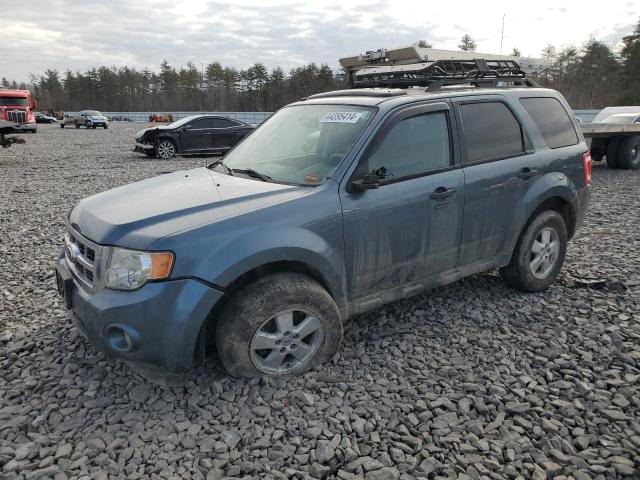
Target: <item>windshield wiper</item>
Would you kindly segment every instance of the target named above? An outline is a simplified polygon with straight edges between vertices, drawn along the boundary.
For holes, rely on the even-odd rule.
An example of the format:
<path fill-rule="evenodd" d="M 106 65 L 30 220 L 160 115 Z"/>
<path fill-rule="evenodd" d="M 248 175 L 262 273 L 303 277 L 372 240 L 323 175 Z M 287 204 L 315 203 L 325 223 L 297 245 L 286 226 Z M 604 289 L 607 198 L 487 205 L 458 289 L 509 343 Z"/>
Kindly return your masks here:
<path fill-rule="evenodd" d="M 222 157 L 207 166 L 208 169 L 212 169 L 214 167 L 218 165 L 220 165 L 223 167 L 227 174 L 233 176 L 232 169 L 227 166 L 224 162 L 223 157 Z"/>
<path fill-rule="evenodd" d="M 257 178 L 265 182 L 271 182 L 273 181 L 272 177 L 269 176 L 256 171 L 257 170 L 249 169 L 238 169 L 234 168 L 229 171 L 244 174 L 254 178 Z"/>

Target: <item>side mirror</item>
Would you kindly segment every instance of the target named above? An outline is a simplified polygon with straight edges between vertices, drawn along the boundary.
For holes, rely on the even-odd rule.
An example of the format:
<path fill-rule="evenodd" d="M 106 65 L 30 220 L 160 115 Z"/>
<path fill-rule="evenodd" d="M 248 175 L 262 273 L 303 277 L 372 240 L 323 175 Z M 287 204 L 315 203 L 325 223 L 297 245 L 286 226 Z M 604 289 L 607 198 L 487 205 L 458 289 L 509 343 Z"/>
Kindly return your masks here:
<path fill-rule="evenodd" d="M 376 175 L 366 175 L 361 179 L 352 181 L 351 184 L 354 190 L 362 192 L 363 191 L 372 189 L 376 189 L 380 188 L 380 178 Z"/>
<path fill-rule="evenodd" d="M 84 117 L 87 115 L 85 113 L 81 113 L 81 116 Z"/>

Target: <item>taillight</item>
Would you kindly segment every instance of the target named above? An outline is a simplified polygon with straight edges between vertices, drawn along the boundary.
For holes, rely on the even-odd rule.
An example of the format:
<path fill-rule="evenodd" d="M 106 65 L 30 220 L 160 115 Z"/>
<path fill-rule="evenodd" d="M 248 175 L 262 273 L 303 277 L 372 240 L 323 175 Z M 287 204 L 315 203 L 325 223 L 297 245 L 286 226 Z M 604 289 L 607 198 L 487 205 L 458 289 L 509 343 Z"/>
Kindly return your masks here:
<path fill-rule="evenodd" d="M 590 152 L 591 151 L 587 151 L 582 154 L 583 173 L 584 183 L 586 185 L 588 185 L 591 183 L 592 171 L 592 162 Z"/>

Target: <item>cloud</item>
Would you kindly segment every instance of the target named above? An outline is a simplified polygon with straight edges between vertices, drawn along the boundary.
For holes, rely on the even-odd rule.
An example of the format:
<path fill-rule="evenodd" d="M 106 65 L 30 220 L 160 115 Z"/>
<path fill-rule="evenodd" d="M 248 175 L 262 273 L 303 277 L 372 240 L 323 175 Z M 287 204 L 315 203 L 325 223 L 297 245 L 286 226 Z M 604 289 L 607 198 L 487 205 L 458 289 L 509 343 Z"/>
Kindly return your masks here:
<path fill-rule="evenodd" d="M 437 47 L 455 49 L 462 35 L 468 33 L 477 40 L 480 52 L 498 52 L 502 16 L 506 11 L 505 50 L 517 45 L 524 54 L 537 54 L 546 44 L 553 43 L 560 47 L 564 44 L 584 42 L 588 34 L 584 29 L 585 9 L 578 0 L 569 0 L 570 5 L 557 8 L 553 0 L 539 0 L 539 7 L 494 4 L 490 7 L 470 0 L 442 4 L 435 10 L 431 3 L 417 0 L 403 2 L 401 8 L 391 0 L 324 0 L 320 2 L 305 0 L 234 0 L 224 1 L 190 0 L 122 0 L 70 2 L 63 0 L 30 0 L 26 2 L 12 2 L 10 19 L 3 19 L 0 53 L 0 77 L 27 81 L 30 73 L 41 73 L 47 69 L 82 71 L 92 67 L 104 65 L 145 67 L 156 71 L 163 58 L 176 67 L 191 61 L 197 65 L 217 61 L 226 66 L 245 68 L 259 61 L 270 67 L 281 66 L 286 70 L 309 62 L 326 63 L 337 69 L 339 58 L 373 49 L 399 46 L 426 39 Z M 611 22 L 601 18 L 597 38 L 615 39 L 615 35 L 624 35 L 630 18 L 623 11 L 610 13 Z M 572 22 L 566 22 L 567 16 L 572 16 Z"/>

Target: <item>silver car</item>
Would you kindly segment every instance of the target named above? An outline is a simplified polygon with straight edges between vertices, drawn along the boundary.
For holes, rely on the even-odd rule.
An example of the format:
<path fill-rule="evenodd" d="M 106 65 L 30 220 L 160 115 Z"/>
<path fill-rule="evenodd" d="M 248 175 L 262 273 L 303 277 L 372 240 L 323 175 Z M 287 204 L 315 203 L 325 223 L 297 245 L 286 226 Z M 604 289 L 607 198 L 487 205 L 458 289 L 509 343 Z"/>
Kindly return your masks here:
<path fill-rule="evenodd" d="M 73 125 L 77 128 L 83 126 L 94 129 L 98 127 L 108 128 L 108 118 L 98 111 L 94 110 L 83 110 L 81 111 L 69 116 L 65 115 L 65 117 L 61 124 L 61 128 L 63 128 L 67 125 L 69 126 Z"/>

